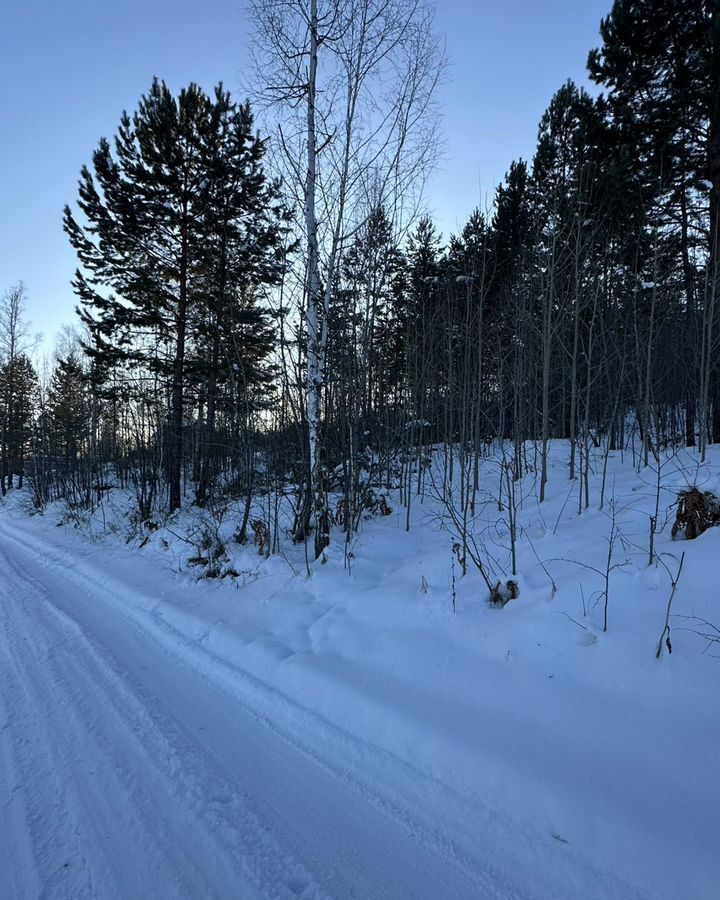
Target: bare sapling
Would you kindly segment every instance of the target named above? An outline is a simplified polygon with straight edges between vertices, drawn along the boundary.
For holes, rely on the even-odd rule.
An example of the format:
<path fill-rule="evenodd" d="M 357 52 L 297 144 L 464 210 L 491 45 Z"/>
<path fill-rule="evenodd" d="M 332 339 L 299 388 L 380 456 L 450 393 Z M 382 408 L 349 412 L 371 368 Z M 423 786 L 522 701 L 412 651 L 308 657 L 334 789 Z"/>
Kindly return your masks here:
<path fill-rule="evenodd" d="M 659 639 L 656 654 L 657 659 L 661 658 L 663 651 L 663 645 L 664 643 L 670 655 L 672 652 L 671 635 L 669 621 L 672 604 L 683 566 L 685 553 L 683 552 L 681 556 L 679 567 L 674 579 L 671 580 L 671 591 L 667 606 L 664 627 Z"/>

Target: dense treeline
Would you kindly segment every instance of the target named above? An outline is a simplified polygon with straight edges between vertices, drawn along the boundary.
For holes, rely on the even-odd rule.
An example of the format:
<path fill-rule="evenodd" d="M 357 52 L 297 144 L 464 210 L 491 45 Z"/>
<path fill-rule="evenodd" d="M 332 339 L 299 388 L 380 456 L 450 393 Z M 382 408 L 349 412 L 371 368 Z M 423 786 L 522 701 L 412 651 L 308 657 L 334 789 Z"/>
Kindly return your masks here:
<path fill-rule="evenodd" d="M 319 4 L 314 0 L 256 2 L 255 16 L 303 11 L 298 51 L 280 40 L 276 18 L 268 32 L 294 66 L 278 99 L 301 111 L 297 132 L 279 131 L 274 147 L 284 179 L 269 176 L 268 143 L 255 133 L 250 104 L 236 104 L 220 86 L 211 98 L 194 84 L 175 97 L 162 82 L 155 82 L 132 116 L 124 116 L 114 142 L 102 141 L 81 177 L 77 205 L 65 211 L 65 228 L 78 256 L 79 340 L 58 354 L 53 371 L 39 380 L 27 354 L 20 287 L 7 293 L 0 323 L 0 387 L 2 492 L 29 476 L 37 505 L 57 497 L 92 506 L 115 483 L 135 489 L 139 522 L 191 503 L 210 505 L 230 496 L 244 500 L 237 539 L 246 540 L 254 497 L 265 497 L 270 550 L 278 539 L 277 499 L 281 493 L 294 502 L 296 540 L 313 533 L 320 553 L 332 523 L 351 536 L 365 511 L 383 506 L 383 488 L 401 486 L 406 507 L 425 476 L 422 460 L 434 445 L 445 449 L 448 492 L 460 480 L 456 510 L 475 509 L 480 459 L 492 441 L 506 441 L 510 477 L 535 469 L 544 499 L 549 441 L 569 440 L 568 477 L 581 480 L 580 504 L 590 504 L 587 478 L 592 448 L 634 445 L 645 465 L 667 444 L 683 442 L 704 454 L 708 443 L 720 441 L 720 323 L 718 319 L 720 180 L 720 14 L 711 0 L 617 0 L 601 28 L 602 46 L 588 57 L 589 73 L 602 90 L 594 97 L 570 82 L 559 87 L 540 123 L 535 158 L 513 162 L 489 210 L 476 210 L 460 233 L 444 241 L 429 217 L 413 219 L 404 202 L 424 170 L 424 157 L 403 157 L 410 129 L 382 137 L 381 151 L 354 165 L 380 133 L 355 132 L 354 105 L 363 95 L 361 41 L 346 25 L 348 103 L 340 103 L 342 131 L 318 105 L 318 54 L 333 44 L 322 31 L 335 26 L 346 6 L 374 8 L 374 0 Z M 398 24 L 421 8 L 394 0 L 373 46 L 404 46 L 413 79 L 401 83 L 406 110 L 430 111 L 432 48 L 423 17 L 409 40 Z M 338 53 L 334 79 L 346 60 Z"/>

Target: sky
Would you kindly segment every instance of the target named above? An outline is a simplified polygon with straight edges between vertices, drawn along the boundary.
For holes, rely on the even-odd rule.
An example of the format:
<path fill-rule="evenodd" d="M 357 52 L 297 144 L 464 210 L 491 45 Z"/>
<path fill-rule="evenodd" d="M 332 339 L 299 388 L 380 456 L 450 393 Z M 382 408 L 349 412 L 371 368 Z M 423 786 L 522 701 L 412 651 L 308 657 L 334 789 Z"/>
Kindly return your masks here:
<path fill-rule="evenodd" d="M 241 0 L 4 0 L 0 28 L 0 294 L 21 279 L 27 287 L 27 315 L 35 332 L 42 332 L 49 348 L 62 324 L 73 323 L 75 300 L 70 284 L 76 263 L 61 224 L 63 205 L 74 202 L 80 168 L 88 162 L 100 136 L 114 136 L 122 110 L 132 111 L 156 74 L 176 90 L 193 80 L 208 90 L 221 80 L 242 99 L 241 85 L 247 65 L 248 25 Z M 439 91 L 444 141 L 443 159 L 425 189 L 428 209 L 445 235 L 458 231 L 476 206 L 486 207 L 513 158 L 532 156 L 539 120 L 555 91 L 568 77 L 587 87 L 585 64 L 589 50 L 599 44 L 599 24 L 612 5 L 608 0 L 438 0 L 435 26 L 445 41 L 450 66 Z"/>

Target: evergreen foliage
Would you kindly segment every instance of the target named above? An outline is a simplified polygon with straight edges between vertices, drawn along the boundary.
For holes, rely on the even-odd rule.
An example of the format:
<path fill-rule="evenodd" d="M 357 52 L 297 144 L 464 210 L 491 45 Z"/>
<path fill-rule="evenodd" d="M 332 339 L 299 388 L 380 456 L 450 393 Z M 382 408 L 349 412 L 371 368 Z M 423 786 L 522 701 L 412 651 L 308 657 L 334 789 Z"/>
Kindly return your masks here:
<path fill-rule="evenodd" d="M 580 480 L 579 511 L 590 503 L 587 475 L 594 448 L 613 449 L 637 441 L 640 463 L 647 465 L 663 443 L 720 441 L 719 203 L 720 193 L 720 14 L 709 0 L 617 0 L 601 27 L 602 46 L 589 55 L 589 73 L 604 92 L 595 97 L 569 81 L 560 86 L 541 119 L 534 158 L 513 161 L 488 210 L 475 210 L 459 233 L 442 238 L 429 215 L 408 226 L 399 213 L 403 199 L 369 179 L 353 183 L 353 220 L 312 247 L 312 257 L 291 252 L 307 239 L 307 219 L 285 199 L 291 190 L 265 174 L 266 143 L 254 132 L 250 104 L 236 104 L 220 85 L 210 97 L 193 84 L 175 96 L 157 80 L 132 115 L 124 114 L 114 142 L 102 140 L 80 178 L 77 210 L 65 210 L 65 229 L 81 263 L 74 282 L 83 329 L 82 348 L 60 353 L 47 384 L 39 385 L 21 335 L 21 291 L 7 298 L 0 319 L 0 407 L 3 492 L 28 468 L 39 505 L 56 496 L 93 504 L 112 483 L 134 488 L 141 522 L 177 509 L 184 497 L 206 506 L 233 495 L 245 501 L 237 539 L 246 540 L 255 499 L 281 493 L 295 500 L 297 537 L 334 524 L 350 538 L 367 512 L 388 509 L 382 490 L 400 485 L 409 521 L 413 493 L 422 491 L 426 456 L 438 448 L 462 471 L 463 512 L 474 509 L 480 458 L 490 440 L 510 441 L 512 478 L 534 467 L 544 496 L 549 441 L 559 437 L 569 440 L 568 478 Z M 338 204 L 330 182 L 319 181 L 316 206 Z M 277 547 L 277 524 L 268 501 L 267 550 Z M 323 552 L 326 530 L 314 542 Z M 309 307 L 317 318 L 308 331 Z"/>

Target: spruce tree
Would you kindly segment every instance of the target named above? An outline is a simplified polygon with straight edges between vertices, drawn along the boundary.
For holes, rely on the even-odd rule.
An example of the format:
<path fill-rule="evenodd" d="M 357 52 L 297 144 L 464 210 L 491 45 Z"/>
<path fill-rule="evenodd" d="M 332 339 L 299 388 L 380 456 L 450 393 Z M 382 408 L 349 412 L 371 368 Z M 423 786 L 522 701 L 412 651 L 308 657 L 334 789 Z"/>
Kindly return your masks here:
<path fill-rule="evenodd" d="M 31 361 L 26 353 L 19 353 L 0 366 L 0 412 L 3 421 L 2 486 L 3 492 L 13 486 L 13 476 L 18 475 L 18 487 L 22 488 L 25 468 L 25 463 L 31 442 L 37 389 L 37 376 Z"/>
<path fill-rule="evenodd" d="M 82 366 L 81 360 L 73 354 L 58 361 L 52 375 L 47 398 L 47 412 L 51 444 L 57 464 L 62 466 L 69 472 L 75 471 L 81 451 L 86 450 L 86 444 L 90 431 L 90 417 L 91 405 L 88 390 L 88 380 Z"/>
<path fill-rule="evenodd" d="M 442 373 L 445 369 L 444 310 L 441 303 L 441 272 L 442 250 L 440 236 L 430 217 L 422 217 L 409 237 L 406 250 L 408 294 L 408 323 L 407 327 L 408 367 L 411 395 L 412 418 L 421 421 L 429 420 L 436 433 L 439 429 L 439 396 L 442 392 Z"/>

